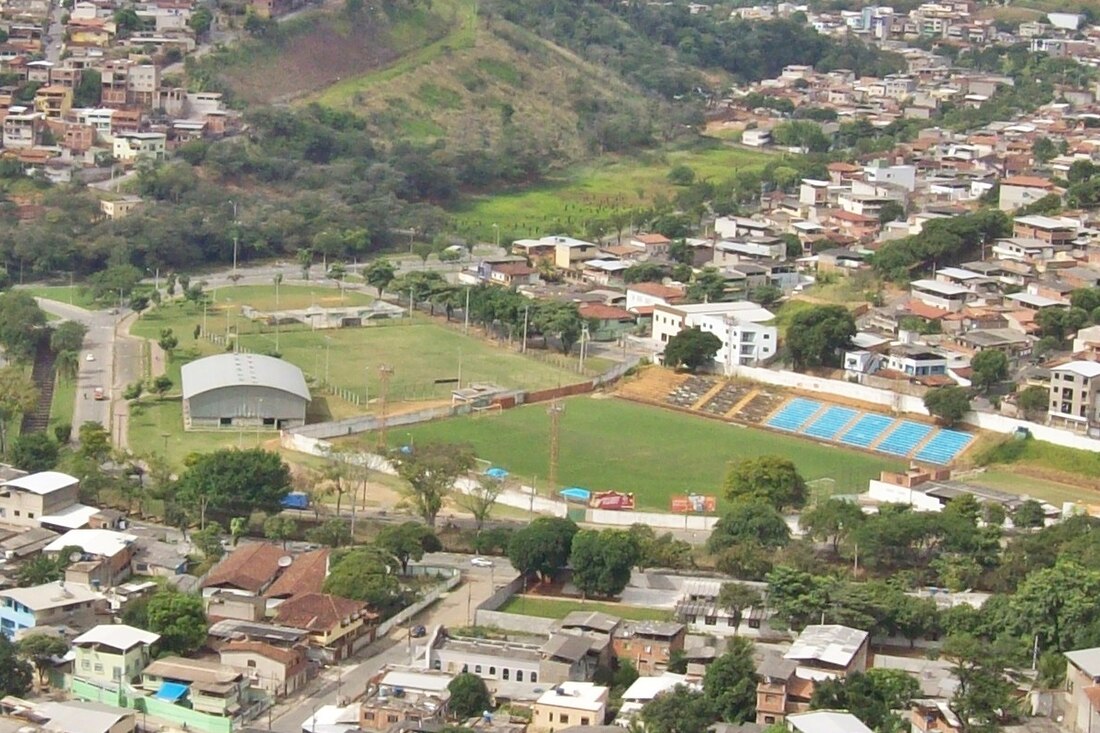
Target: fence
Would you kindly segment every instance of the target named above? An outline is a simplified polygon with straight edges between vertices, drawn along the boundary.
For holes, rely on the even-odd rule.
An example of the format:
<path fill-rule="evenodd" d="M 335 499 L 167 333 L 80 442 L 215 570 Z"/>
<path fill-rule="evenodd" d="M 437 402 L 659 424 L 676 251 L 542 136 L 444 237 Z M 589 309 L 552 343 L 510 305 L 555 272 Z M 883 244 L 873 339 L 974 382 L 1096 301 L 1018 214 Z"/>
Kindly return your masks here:
<path fill-rule="evenodd" d="M 301 426 L 286 431 L 295 435 L 319 439 L 332 438 L 377 430 L 383 422 L 379 416 L 365 415 L 337 421 Z M 385 423 L 387 428 L 400 427 L 452 416 L 468 412 L 468 408 L 444 406 L 386 416 Z"/>
<path fill-rule="evenodd" d="M 73 678 L 70 685 L 70 691 L 75 698 L 131 709 L 185 728 L 206 733 L 233 733 L 233 719 L 203 713 L 126 689 L 110 689 L 91 684 L 85 681 Z"/>
<path fill-rule="evenodd" d="M 404 609 L 399 613 L 379 625 L 376 634 L 376 638 L 386 635 L 396 627 L 404 624 L 410 619 L 438 600 L 445 594 L 457 586 L 461 581 L 461 572 L 455 568 L 448 568 L 429 566 L 421 566 L 440 573 L 451 573 L 450 577 L 443 583 L 436 587 L 416 603 Z"/>

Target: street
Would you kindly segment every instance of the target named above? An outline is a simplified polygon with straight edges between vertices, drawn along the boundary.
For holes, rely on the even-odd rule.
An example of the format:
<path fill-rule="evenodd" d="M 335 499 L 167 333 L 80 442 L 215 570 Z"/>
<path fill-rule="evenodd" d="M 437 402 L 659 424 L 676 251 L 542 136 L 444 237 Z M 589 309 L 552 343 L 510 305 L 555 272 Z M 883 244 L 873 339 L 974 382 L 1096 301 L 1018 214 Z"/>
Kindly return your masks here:
<path fill-rule="evenodd" d="M 105 311 L 92 311 L 57 301 L 38 298 L 38 303 L 43 310 L 57 316 L 84 324 L 88 329 L 80 356 L 76 398 L 73 420 L 73 438 L 76 439 L 81 424 L 92 421 L 98 422 L 106 427 L 111 424 L 111 399 L 116 395 L 115 352 L 116 332 L 119 316 Z M 140 359 L 133 359 L 133 355 L 128 353 L 126 358 L 136 362 L 127 365 L 126 372 L 131 374 L 136 367 L 140 367 Z M 100 401 L 94 400 L 94 390 L 98 387 L 103 387 L 106 399 Z M 89 353 L 93 358 L 92 362 L 87 360 Z"/>
<path fill-rule="evenodd" d="M 320 706 L 336 704 L 338 699 L 353 700 L 364 693 L 368 681 L 387 664 L 409 664 L 412 659 L 407 625 L 394 629 L 386 641 L 380 640 L 363 652 L 377 651 L 374 656 L 355 659 L 350 663 L 326 670 L 308 686 L 305 692 L 278 706 L 273 713 L 270 729 L 279 733 L 301 733 L 303 724 Z M 492 557 L 494 567 L 484 568 L 470 565 L 470 556 L 450 553 L 427 554 L 419 564 L 455 567 L 461 569 L 465 582 L 413 620 L 410 625 L 420 624 L 429 627 L 439 624 L 453 628 L 469 625 L 471 611 L 493 592 L 492 588 L 509 582 L 515 578 L 516 572 L 506 558 Z"/>

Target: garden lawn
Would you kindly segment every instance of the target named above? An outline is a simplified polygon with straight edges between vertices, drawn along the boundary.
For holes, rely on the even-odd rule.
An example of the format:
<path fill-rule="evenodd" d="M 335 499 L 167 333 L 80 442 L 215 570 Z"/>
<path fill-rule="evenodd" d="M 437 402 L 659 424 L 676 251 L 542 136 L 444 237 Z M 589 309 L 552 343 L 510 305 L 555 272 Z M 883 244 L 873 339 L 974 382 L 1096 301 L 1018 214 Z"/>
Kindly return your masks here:
<path fill-rule="evenodd" d="M 795 437 L 735 425 L 617 399 L 581 397 L 568 400 L 560 421 L 559 485 L 635 493 L 639 507 L 668 511 L 670 495 L 692 492 L 719 495 L 728 461 L 773 453 L 793 459 L 805 479 L 834 478 L 836 493 L 866 492 L 868 480 L 877 477 L 882 470 L 902 470 L 905 463 L 880 456 L 817 443 Z M 545 494 L 548 469 L 549 421 L 546 404 L 526 406 L 483 417 L 450 419 L 392 431 L 393 442 L 458 441 L 471 443 L 479 457 L 505 469 L 527 484 L 536 483 Z"/>
<path fill-rule="evenodd" d="M 570 168 L 540 184 L 503 193 L 472 197 L 454 211 L 455 229 L 487 241 L 494 241 L 498 231 L 492 225 L 498 225 L 501 241 L 558 233 L 582 231 L 586 221 L 606 218 L 615 212 L 644 208 L 659 196 L 674 197 L 677 188 L 666 180 L 670 168 L 685 164 L 694 171 L 696 180 L 724 181 L 744 169 L 761 169 L 768 161 L 778 159 L 774 154 L 748 150 L 714 141 L 705 141 L 690 149 L 619 158 L 608 158 Z"/>
<path fill-rule="evenodd" d="M 253 430 L 235 431 L 185 432 L 183 428 L 182 405 L 180 399 L 167 399 L 159 401 L 142 402 L 136 410 L 132 408 L 128 428 L 129 449 L 137 456 L 154 454 L 165 456 L 174 467 L 182 468 L 186 457 L 192 453 L 207 453 L 218 449 L 235 447 L 254 448 L 268 441 L 277 440 L 277 436 L 270 431 L 257 433 Z"/>
<path fill-rule="evenodd" d="M 58 378 L 55 384 L 51 402 L 49 422 L 51 430 L 58 425 L 65 424 L 72 425 L 73 416 L 75 408 L 76 380 Z"/>
<path fill-rule="evenodd" d="M 528 595 L 517 595 L 509 599 L 499 610 L 500 612 L 554 619 L 562 619 L 573 611 L 600 612 L 628 620 L 647 621 L 671 621 L 672 613 L 666 610 L 609 603 L 540 597 Z"/>
<path fill-rule="evenodd" d="M 89 309 L 95 309 L 99 307 L 92 298 L 91 290 L 85 287 L 77 285 L 72 286 L 60 285 L 56 286 L 36 285 L 19 289 L 26 291 L 33 296 L 48 299 Z"/>

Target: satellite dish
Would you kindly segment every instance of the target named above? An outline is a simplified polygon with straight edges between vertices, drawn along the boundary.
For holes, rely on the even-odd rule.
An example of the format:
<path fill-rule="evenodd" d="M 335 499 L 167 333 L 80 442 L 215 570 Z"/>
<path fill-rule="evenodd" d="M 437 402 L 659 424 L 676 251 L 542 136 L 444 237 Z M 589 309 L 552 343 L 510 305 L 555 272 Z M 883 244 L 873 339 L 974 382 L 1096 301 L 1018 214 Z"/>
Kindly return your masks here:
<path fill-rule="evenodd" d="M 293 562 L 293 557 L 288 555 L 279 558 L 277 562 L 277 566 L 281 568 L 286 568 L 290 566 Z"/>
<path fill-rule="evenodd" d="M 68 557 L 69 561 L 74 563 L 79 562 L 82 558 L 82 553 L 78 551 L 73 551 Z"/>

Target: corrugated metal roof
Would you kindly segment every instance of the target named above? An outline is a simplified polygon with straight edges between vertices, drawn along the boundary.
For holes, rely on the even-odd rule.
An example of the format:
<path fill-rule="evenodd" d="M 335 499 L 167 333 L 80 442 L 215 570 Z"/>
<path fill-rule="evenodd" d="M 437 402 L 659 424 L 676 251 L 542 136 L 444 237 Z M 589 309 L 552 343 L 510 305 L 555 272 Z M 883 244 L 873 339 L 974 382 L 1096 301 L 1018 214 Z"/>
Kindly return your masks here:
<path fill-rule="evenodd" d="M 311 397 L 301 370 L 293 364 L 270 356 L 247 353 L 230 353 L 206 357 L 183 365 L 181 370 L 183 398 L 188 400 L 196 395 L 220 388 L 250 386 L 264 386 L 288 392 L 309 401 Z"/>

